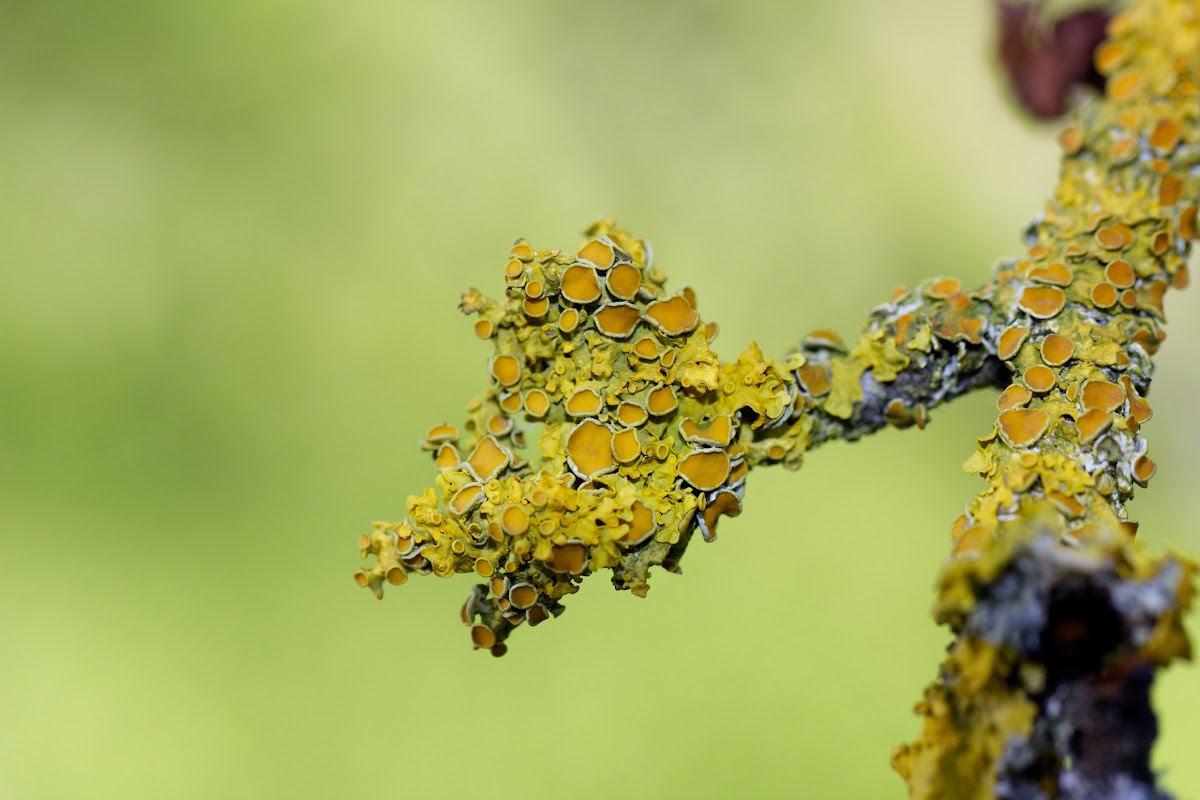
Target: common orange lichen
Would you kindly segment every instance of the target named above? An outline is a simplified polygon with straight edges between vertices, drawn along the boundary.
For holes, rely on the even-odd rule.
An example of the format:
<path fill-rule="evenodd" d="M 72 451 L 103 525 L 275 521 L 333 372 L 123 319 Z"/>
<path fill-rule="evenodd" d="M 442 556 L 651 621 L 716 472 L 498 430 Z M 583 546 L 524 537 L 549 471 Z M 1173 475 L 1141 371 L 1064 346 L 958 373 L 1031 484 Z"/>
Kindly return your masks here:
<path fill-rule="evenodd" d="M 1119 385 L 1105 380 L 1094 380 L 1084 383 L 1082 390 L 1082 403 L 1085 408 L 1097 408 L 1104 411 L 1113 411 L 1125 401 L 1125 390 Z"/>
<path fill-rule="evenodd" d="M 1053 286 L 1028 286 L 1022 291 L 1019 304 L 1021 309 L 1031 316 L 1041 319 L 1051 318 L 1061 311 L 1065 304 L 1065 295 L 1061 289 Z"/>
<path fill-rule="evenodd" d="M 997 406 L 1000 411 L 1005 411 L 1014 408 L 1018 408 L 1027 404 L 1032 398 L 1032 394 L 1029 389 L 1018 384 L 1013 384 L 1004 390 L 997 400 Z"/>
<path fill-rule="evenodd" d="M 594 389 L 584 388 L 576 391 L 566 400 L 565 409 L 567 414 L 573 417 L 584 417 L 597 415 L 603 407 L 603 400 Z"/>
<path fill-rule="evenodd" d="M 1027 275 L 1030 280 L 1058 286 L 1067 286 L 1071 284 L 1073 277 L 1073 272 L 1067 265 L 1061 262 L 1054 262 L 1048 265 L 1031 270 Z"/>
<path fill-rule="evenodd" d="M 520 365 L 517 359 L 510 355 L 502 355 L 497 356 L 493 359 L 491 369 L 493 377 L 504 386 L 511 386 L 517 383 L 520 377 Z"/>
<path fill-rule="evenodd" d="M 634 402 L 623 402 L 618 406 L 617 413 L 617 419 L 621 424 L 632 427 L 638 426 L 646 422 L 649 417 L 647 410 L 641 405 Z"/>
<path fill-rule="evenodd" d="M 1070 359 L 1074 351 L 1074 345 L 1071 340 L 1058 334 L 1048 334 L 1042 341 L 1040 345 L 1040 351 L 1043 361 L 1047 364 L 1054 367 L 1061 366 Z"/>
<path fill-rule="evenodd" d="M 1110 427 L 1113 418 L 1111 414 L 1104 410 L 1097 408 L 1093 408 L 1082 414 L 1075 422 L 1081 444 L 1089 443 Z"/>
<path fill-rule="evenodd" d="M 605 305 L 599 308 L 593 316 L 596 329 L 603 334 L 610 337 L 623 339 L 629 337 L 634 331 L 642 317 L 640 310 L 634 305 L 627 303 L 619 302 Z"/>
<path fill-rule="evenodd" d="M 1027 447 L 1036 442 L 1048 429 L 1050 419 L 1046 412 L 1040 409 L 1012 409 L 1000 413 L 998 420 L 1000 431 L 1005 440 L 1015 447 Z"/>
<path fill-rule="evenodd" d="M 561 294 L 568 301 L 579 304 L 591 303 L 599 298 L 601 293 L 601 287 L 595 271 L 591 267 L 580 265 L 574 265 L 567 268 L 561 276 Z"/>
<path fill-rule="evenodd" d="M 699 322 L 699 317 L 690 303 L 681 296 L 677 296 L 669 299 L 651 303 L 646 309 L 644 315 L 647 321 L 664 333 L 670 336 L 679 336 L 692 332 Z"/>
<path fill-rule="evenodd" d="M 1022 602 L 1049 584 L 1019 582 L 1030 575 L 1105 587 L 1117 585 L 1166 603 L 1123 620 L 1122 636 L 1137 628 L 1147 636 L 1123 652 L 1163 664 L 1186 646 L 1175 623 L 1186 604 L 1182 565 L 1157 574 L 1131 549 L 1127 502 L 1156 472 L 1143 435 L 1152 357 L 1162 343 L 1163 295 L 1189 283 L 1184 261 L 1197 231 L 1200 153 L 1195 102 L 1200 93 L 1200 9 L 1194 0 L 1137 0 L 1130 16 L 1118 17 L 1101 58 L 1109 98 L 1082 115 L 1061 138 L 1064 164 L 1055 196 L 1025 233 L 1026 256 L 1000 263 L 991 282 L 969 291 L 953 278 L 928 280 L 872 309 L 859 336 L 846 342 L 826 329 L 811 332 L 777 362 L 751 344 L 736 360 L 723 364 L 709 346 L 717 327 L 699 316 L 692 288 L 669 292 L 647 244 L 606 220 L 591 226 L 579 250 L 537 250 L 521 239 L 506 256 L 498 300 L 470 290 L 461 305 L 490 349 L 490 379 L 458 429 L 429 431 L 421 445 L 435 454 L 435 487 L 409 498 L 401 523 L 379 523 L 360 540 L 360 552 L 376 563 L 353 574 L 355 582 L 378 595 L 410 574 L 476 573 L 483 579 L 461 611 L 474 645 L 500 656 L 513 629 L 550 620 L 589 574 L 610 569 L 614 586 L 645 596 L 653 567 L 675 572 L 696 531 L 711 541 L 721 517 L 740 514 L 748 472 L 764 463 L 798 468 L 808 450 L 827 441 L 858 439 L 886 425 L 924 427 L 931 408 L 981 386 L 1000 389 L 995 420 L 963 467 L 986 484 L 953 525 L 951 559 L 939 590 L 938 615 L 960 634 L 941 679 L 920 710 L 928 722 L 920 740 L 899 752 L 895 762 L 915 797 L 986 797 L 1000 775 L 1019 782 L 1035 766 L 1053 765 L 1040 787 L 1071 766 L 1048 758 L 1016 765 L 1011 743 L 1043 746 L 1033 734 L 1046 727 L 1044 695 L 1059 681 L 1048 646 L 1037 652 L 1004 636 L 1042 615 L 997 616 L 997 604 Z M 1037 536 L 1018 526 L 1034 518 L 1047 520 Z M 522 422 L 536 424 L 527 449 Z M 1139 24 L 1159 39 L 1139 38 Z"/>
<path fill-rule="evenodd" d="M 690 452 L 679 464 L 679 473 L 689 484 L 702 491 L 711 491 L 724 484 L 729 475 L 731 464 L 728 455 L 721 449 L 706 449 Z"/>
<path fill-rule="evenodd" d="M 1055 386 L 1056 378 L 1055 373 L 1047 367 L 1041 364 L 1037 364 L 1026 369 L 1022 376 L 1025 386 L 1035 393 L 1046 393 Z"/>
<path fill-rule="evenodd" d="M 612 470 L 616 466 L 611 452 L 613 432 L 607 425 L 590 420 L 586 420 L 575 427 L 568 437 L 566 448 L 567 452 L 567 463 L 576 474 L 585 479 L 601 475 Z"/>
<path fill-rule="evenodd" d="M 1136 277 L 1134 271 L 1128 262 L 1121 260 L 1114 260 L 1105 267 L 1104 273 L 1105 279 L 1115 287 L 1123 289 L 1133 286 Z"/>
<path fill-rule="evenodd" d="M 607 237 L 601 237 L 588 242 L 579 252 L 579 259 L 590 263 L 600 269 L 607 269 L 612 266 L 615 258 L 614 245 L 611 239 Z"/>
<path fill-rule="evenodd" d="M 1030 331 L 1029 327 L 1019 325 L 1006 328 L 1000 335 L 997 350 L 997 356 L 1003 360 L 1009 360 L 1016 356 L 1021 346 L 1029 335 Z"/>
<path fill-rule="evenodd" d="M 1095 306 L 1099 308 L 1105 309 L 1110 307 L 1117 303 L 1119 296 L 1118 292 L 1115 286 L 1106 282 L 1102 282 L 1093 287 L 1090 294 L 1091 299 Z"/>
<path fill-rule="evenodd" d="M 630 464 L 639 458 L 641 446 L 636 429 L 628 428 L 614 434 L 611 444 L 613 455 L 616 461 L 621 464 Z"/>
<path fill-rule="evenodd" d="M 612 268 L 606 275 L 606 286 L 611 295 L 619 299 L 629 301 L 634 299 L 641 285 L 641 277 L 640 270 L 631 263 L 622 263 Z"/>

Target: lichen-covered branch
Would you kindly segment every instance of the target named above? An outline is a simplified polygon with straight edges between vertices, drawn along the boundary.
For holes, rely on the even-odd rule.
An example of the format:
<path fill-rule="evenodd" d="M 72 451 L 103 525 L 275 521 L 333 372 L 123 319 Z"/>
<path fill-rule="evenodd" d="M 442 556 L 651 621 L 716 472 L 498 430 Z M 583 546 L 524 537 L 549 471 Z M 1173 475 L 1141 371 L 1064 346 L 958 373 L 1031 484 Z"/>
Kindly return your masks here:
<path fill-rule="evenodd" d="M 892 763 L 909 784 L 912 797 L 929 798 L 1039 800 L 1155 800 L 1168 796 L 1155 789 L 1148 756 L 1157 731 L 1148 695 L 1154 669 L 1191 653 L 1180 616 L 1189 604 L 1194 565 L 1177 556 L 1152 560 L 1143 554 L 1120 526 L 1098 528 L 1087 540 L 1064 547 L 1060 510 L 1044 500 L 1025 505 L 1022 516 L 1000 525 L 1004 535 L 978 558 L 955 559 L 943 572 L 935 614 L 957 634 L 937 682 L 916 709 L 926 718 L 920 740 L 897 749 Z"/>
<path fill-rule="evenodd" d="M 1191 602 L 1194 565 L 1178 556 L 1151 563 L 1136 552 L 1124 507 L 1137 485 L 1144 486 L 1156 471 L 1140 429 L 1152 416 L 1146 399 L 1154 354 L 1163 339 L 1163 298 L 1168 288 L 1187 286 L 1186 256 L 1197 233 L 1197 201 L 1200 197 L 1200 4 L 1183 0 L 1145 0 L 1113 20 L 1108 41 L 1095 51 L 1096 66 L 1107 78 L 1106 99 L 1089 106 L 1059 138 L 1065 154 L 1059 184 L 1046 210 L 1027 230 L 1028 256 L 997 275 L 995 298 L 1011 297 L 1018 311 L 999 334 L 996 353 L 1012 368 L 1014 382 L 1000 394 L 998 423 L 964 466 L 989 482 L 953 526 L 956 560 L 946 569 L 937 610 L 958 636 L 937 682 L 917 709 L 925 721 L 919 740 L 896 751 L 893 762 L 916 798 L 1161 798 L 1147 759 L 1156 731 L 1147 696 L 1153 669 L 1191 653 L 1178 618 Z"/>
<path fill-rule="evenodd" d="M 420 442 L 435 462 L 435 486 L 409 498 L 402 521 L 378 524 L 359 539 L 363 556 L 375 559 L 354 578 L 377 595 L 413 574 L 474 572 L 482 578 L 461 610 L 474 645 L 500 656 L 513 629 L 555 617 L 586 575 L 610 569 L 614 586 L 645 596 L 652 567 L 675 571 L 695 532 L 712 541 L 722 517 L 739 515 L 750 469 L 769 463 L 797 469 L 807 449 L 831 440 L 855 440 L 886 425 L 923 426 L 931 408 L 977 387 L 1000 388 L 995 423 L 964 466 L 987 484 L 952 526 L 953 556 L 939 596 L 939 615 L 960 637 L 922 708 L 923 736 L 894 757 L 914 797 L 1085 797 L 1109 778 L 1153 787 L 1142 748 L 1154 727 L 1142 718 L 1147 670 L 1188 651 L 1177 620 L 1190 599 L 1191 566 L 1181 558 L 1149 563 L 1135 551 L 1124 504 L 1155 472 L 1140 427 L 1151 418 L 1147 394 L 1167 288 L 1186 286 L 1189 243 L 1196 238 L 1200 179 L 1200 0 L 1144 0 L 1116 19 L 1095 58 L 1108 92 L 1062 134 L 1063 168 L 1051 202 L 1026 231 L 1027 254 L 1002 264 L 990 282 L 971 291 L 954 278 L 933 278 L 873 309 L 858 338 L 847 345 L 830 330 L 813 331 L 778 361 L 751 345 L 732 363 L 721 363 L 710 348 L 717 326 L 700 318 L 692 289 L 669 290 L 646 242 L 607 220 L 592 225 L 578 251 L 541 250 L 519 239 L 503 267 L 504 295 L 494 300 L 471 289 L 460 308 L 475 318 L 475 334 L 491 344 L 487 386 L 460 424 L 436 423 Z M 1089 744 L 1110 735 L 1094 712 L 1128 698 L 1143 735 L 1111 759 L 1097 759 Z"/>

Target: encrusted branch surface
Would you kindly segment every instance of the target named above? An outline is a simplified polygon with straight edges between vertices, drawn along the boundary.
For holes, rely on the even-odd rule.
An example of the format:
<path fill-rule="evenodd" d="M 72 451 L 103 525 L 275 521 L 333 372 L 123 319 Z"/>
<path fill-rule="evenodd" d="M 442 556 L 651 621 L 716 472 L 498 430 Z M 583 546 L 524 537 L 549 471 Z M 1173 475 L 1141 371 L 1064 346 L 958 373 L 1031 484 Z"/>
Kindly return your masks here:
<path fill-rule="evenodd" d="M 644 596 L 653 566 L 675 571 L 695 531 L 711 541 L 722 517 L 739 515 L 750 468 L 773 462 L 795 470 L 808 449 L 831 439 L 854 440 L 886 425 L 923 426 L 930 408 L 980 386 L 1000 388 L 996 423 L 964 466 L 988 484 L 952 526 L 953 551 L 938 600 L 938 614 L 960 637 L 920 709 L 926 721 L 920 739 L 896 752 L 894 763 L 916 797 L 1158 797 L 1145 759 L 1155 727 L 1145 699 L 1151 669 L 1188 652 L 1178 619 L 1190 598 L 1191 564 L 1178 556 L 1151 562 L 1136 552 L 1124 504 L 1155 472 L 1140 428 L 1152 415 L 1145 397 L 1162 331 L 1164 294 L 1187 283 L 1186 256 L 1197 231 L 1200 165 L 1200 1 L 1145 0 L 1115 19 L 1095 58 L 1108 92 L 1059 137 L 1064 153 L 1060 182 L 1046 209 L 1026 230 L 1027 255 L 1002 264 L 990 283 L 970 291 L 953 278 L 934 278 L 874 309 L 857 340 L 848 345 L 831 331 L 815 330 L 780 360 L 769 359 L 752 343 L 735 362 L 721 364 L 709 346 L 717 327 L 700 319 L 693 290 L 669 291 L 647 243 L 607 220 L 594 224 L 579 251 L 538 250 L 522 239 L 510 249 L 500 300 L 469 290 L 461 302 L 479 337 L 491 343 L 490 386 L 469 404 L 465 422 L 433 425 L 420 444 L 435 460 L 436 486 L 409 498 L 403 521 L 377 524 L 359 539 L 363 556 L 376 558 L 354 578 L 377 595 L 413 574 L 474 572 L 482 578 L 461 610 L 473 644 L 500 656 L 513 629 L 557 616 L 583 577 L 608 568 L 615 586 Z M 1115 714 L 1129 718 L 1123 734 L 1102 721 Z"/>

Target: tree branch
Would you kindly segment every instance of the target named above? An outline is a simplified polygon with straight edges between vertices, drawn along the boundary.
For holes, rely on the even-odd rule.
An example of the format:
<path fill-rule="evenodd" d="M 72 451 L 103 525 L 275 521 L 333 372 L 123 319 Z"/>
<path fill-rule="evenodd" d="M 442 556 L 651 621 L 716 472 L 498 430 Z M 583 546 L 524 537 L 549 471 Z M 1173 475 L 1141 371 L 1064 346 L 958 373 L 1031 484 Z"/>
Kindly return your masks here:
<path fill-rule="evenodd" d="M 692 290 L 669 294 L 646 243 L 606 220 L 591 227 L 579 252 L 539 251 L 520 239 L 509 252 L 504 298 L 492 300 L 471 289 L 460 308 L 477 316 L 476 334 L 492 343 L 489 387 L 469 405 L 465 426 L 435 425 L 422 441 L 438 468 L 436 487 L 409 498 L 404 521 L 378 524 L 359 540 L 363 556 L 377 559 L 354 578 L 377 595 L 412 574 L 474 572 L 484 578 L 462 608 L 474 644 L 500 655 L 513 628 L 561 614 L 561 601 L 590 573 L 611 568 L 615 587 L 645 595 L 653 566 L 675 571 L 694 533 L 714 539 L 720 517 L 739 515 L 750 468 L 773 462 L 797 469 L 807 449 L 833 439 L 855 440 L 888 424 L 923 426 L 928 410 L 977 387 L 1002 386 L 995 424 L 964 467 L 988 483 L 952 526 L 953 554 L 939 592 L 938 615 L 959 637 L 920 710 L 925 719 L 922 737 L 893 758 L 913 797 L 1158 797 L 1145 759 L 1155 728 L 1146 700 L 1150 670 L 1189 652 L 1179 620 L 1190 599 L 1193 565 L 1178 557 L 1152 562 L 1137 553 L 1124 504 L 1155 472 L 1139 429 L 1152 415 L 1146 399 L 1168 286 L 1183 287 L 1200 197 L 1200 1 L 1143 0 L 1115 19 L 1095 61 L 1107 78 L 1107 97 L 1088 106 L 1060 138 L 1064 153 L 1059 183 L 1045 211 L 1026 230 L 1027 255 L 1003 264 L 988 285 L 966 291 L 955 278 L 934 278 L 874 309 L 852 347 L 828 331 L 815 331 L 777 362 L 752 345 L 734 362 L 721 364 L 709 346 L 717 327 L 700 319 Z M 525 441 L 525 425 L 541 426 L 536 448 Z"/>

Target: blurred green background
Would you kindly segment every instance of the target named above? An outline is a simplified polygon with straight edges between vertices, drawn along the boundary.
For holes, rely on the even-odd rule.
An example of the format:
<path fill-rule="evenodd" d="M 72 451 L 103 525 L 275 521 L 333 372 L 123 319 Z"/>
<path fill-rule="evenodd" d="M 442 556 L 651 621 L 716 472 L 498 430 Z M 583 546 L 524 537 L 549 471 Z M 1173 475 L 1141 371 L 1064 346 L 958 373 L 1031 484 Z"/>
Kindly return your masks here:
<path fill-rule="evenodd" d="M 603 576 L 587 581 L 560 621 L 515 635 L 503 660 L 472 652 L 456 613 L 472 579 L 412 581 L 379 603 L 354 585 L 357 534 L 373 520 L 402 517 L 405 496 L 431 483 L 432 468 L 414 443 L 430 423 L 455 418 L 484 383 L 486 349 L 454 307 L 467 286 L 498 293 L 507 246 L 520 234 L 542 247 L 573 247 L 589 221 L 607 213 L 649 238 L 674 284 L 697 287 L 702 314 L 721 323 L 720 355 L 734 357 L 751 338 L 779 355 L 810 327 L 831 326 L 848 336 L 893 286 L 938 273 L 982 283 L 1054 183 L 1055 129 L 1031 127 L 1015 114 L 994 73 L 987 3 L 607 2 L 85 2 L 7 1 L 0 5 L 0 796 L 7 798 L 204 798 L 465 797 L 903 797 L 888 752 L 918 730 L 911 712 L 948 639 L 927 616 L 951 521 L 981 484 L 958 469 L 991 424 L 993 396 L 976 395 L 935 413 L 931 428 L 815 451 L 800 474 L 767 471 L 750 477 L 747 511 L 712 545 L 694 544 L 681 578 L 659 573 L 647 600 L 612 592 Z M 1170 296 L 1171 338 L 1161 354 L 1150 434 L 1160 475 L 1134 506 L 1147 542 L 1200 552 L 1190 495 L 1200 470 L 1200 433 L 1186 425 L 1200 381 L 1191 353 L 1200 337 L 1200 300 L 1195 290 Z M 1156 690 L 1164 735 L 1155 757 L 1180 795 L 1200 795 L 1200 673 L 1173 669 Z"/>

